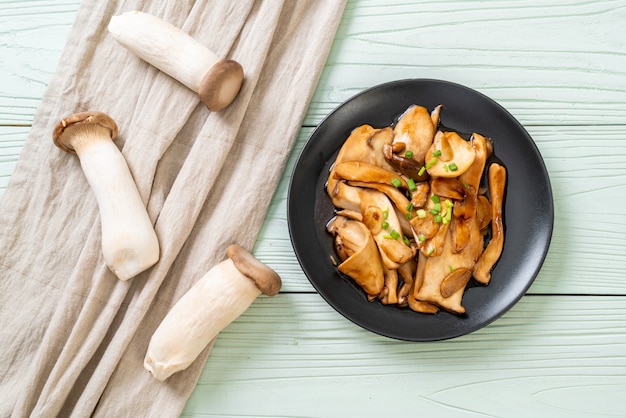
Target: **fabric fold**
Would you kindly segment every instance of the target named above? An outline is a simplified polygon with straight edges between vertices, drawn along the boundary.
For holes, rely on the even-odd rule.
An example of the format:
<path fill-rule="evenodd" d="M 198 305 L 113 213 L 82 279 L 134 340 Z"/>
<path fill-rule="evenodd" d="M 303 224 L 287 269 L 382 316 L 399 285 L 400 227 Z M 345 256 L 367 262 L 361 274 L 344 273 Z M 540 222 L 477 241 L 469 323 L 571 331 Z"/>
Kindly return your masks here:
<path fill-rule="evenodd" d="M 173 304 L 210 268 L 225 257 L 225 246 L 234 242 L 252 248 L 324 64 L 345 3 L 334 0 L 317 1 L 179 2 L 148 3 L 86 0 L 81 6 L 58 68 L 38 110 L 27 142 L 0 206 L 0 321 L 6 324 L 0 344 L 0 391 L 7 394 L 0 402 L 1 416 L 178 416 L 194 386 L 210 353 L 211 344 L 190 368 L 160 383 L 142 368 L 149 337 Z M 49 139 L 55 122 L 68 114 L 87 109 L 107 112 L 120 126 L 120 145 L 150 213 L 161 244 L 161 260 L 152 268 L 127 282 L 120 282 L 106 267 L 101 255 L 98 210 L 76 158 L 59 152 Z M 211 113 L 202 106 L 193 92 L 135 57 L 106 36 L 106 26 L 113 15 L 137 8 L 172 22 L 221 55 L 233 58 L 243 64 L 246 75 L 243 88 L 235 102 L 221 113 Z"/>

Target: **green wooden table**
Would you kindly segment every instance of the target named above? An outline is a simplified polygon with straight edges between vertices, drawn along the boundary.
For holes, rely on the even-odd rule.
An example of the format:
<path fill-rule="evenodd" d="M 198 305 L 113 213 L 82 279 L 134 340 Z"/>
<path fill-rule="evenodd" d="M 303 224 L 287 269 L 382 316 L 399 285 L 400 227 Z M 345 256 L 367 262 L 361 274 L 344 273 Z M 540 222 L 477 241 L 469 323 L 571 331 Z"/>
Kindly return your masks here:
<path fill-rule="evenodd" d="M 626 1 L 576 1 L 572 0 L 488 1 L 353 0 L 348 3 L 329 58 L 255 248 L 255 254 L 283 276 L 283 290 L 276 298 L 261 298 L 221 334 L 182 416 L 372 416 L 556 416 L 573 417 L 626 415 L 623 398 L 626 393 L 626 35 Z M 373 85 L 404 78 L 434 78 L 452 81 L 476 89 L 502 104 L 527 128 L 542 154 L 551 179 L 555 206 L 555 223 L 551 249 L 535 283 L 515 307 L 494 323 L 472 334 L 451 340 L 431 343 L 407 343 L 380 337 L 351 324 L 326 304 L 309 283 L 293 254 L 286 223 L 286 197 L 291 169 L 304 142 L 321 119 L 344 100 Z M 0 1 L 0 194 L 6 188 L 38 105 L 55 68 L 80 1 Z"/>

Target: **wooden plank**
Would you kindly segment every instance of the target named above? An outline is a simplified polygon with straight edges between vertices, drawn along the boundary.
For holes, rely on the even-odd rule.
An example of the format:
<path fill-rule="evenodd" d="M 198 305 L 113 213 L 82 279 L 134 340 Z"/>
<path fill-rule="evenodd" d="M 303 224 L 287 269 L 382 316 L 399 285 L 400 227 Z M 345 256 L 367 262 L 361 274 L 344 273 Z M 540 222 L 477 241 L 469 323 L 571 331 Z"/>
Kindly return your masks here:
<path fill-rule="evenodd" d="M 0 67 L 0 125 L 28 125 L 32 123 L 34 113 L 55 70 L 79 6 L 79 0 L 53 1 L 9 1 L 3 0 L 0 9 L 0 52 Z"/>
<path fill-rule="evenodd" d="M 306 119 L 306 124 L 314 125 L 340 103 L 364 89 L 385 82 L 408 78 L 435 78 L 459 83 L 478 90 L 500 103 L 526 125 L 559 124 L 622 124 L 626 115 L 626 89 L 623 80 L 626 75 L 626 32 L 622 29 L 626 14 L 626 4 L 623 0 L 603 1 L 550 0 L 525 2 L 499 1 L 463 1 L 443 2 L 401 0 L 390 3 L 375 1 L 350 1 L 347 6 L 319 86 Z"/>
<path fill-rule="evenodd" d="M 0 198 L 8 185 L 8 183 L 11 175 L 15 169 L 17 162 L 30 128 L 26 127 L 4 127 L 0 126 Z"/>
<path fill-rule="evenodd" d="M 327 63 L 304 124 L 314 126 L 336 106 L 354 94 L 379 83 L 406 78 L 438 78 L 467 85 L 497 100 L 526 125 L 565 124 L 622 124 L 626 115 L 626 89 L 623 80 L 626 75 L 626 35 L 622 23 L 626 17 L 626 2 L 619 0 L 580 2 L 573 0 L 556 0 L 527 2 L 491 1 L 436 2 L 403 0 L 389 4 L 379 1 L 353 0 L 348 3 Z M 59 3 L 51 1 L 5 2 L 0 10 L 0 53 L 4 60 L 0 64 L 0 124 L 29 124 L 43 92 L 54 70 L 79 5 L 78 0 Z"/>
<path fill-rule="evenodd" d="M 623 297 L 558 297 L 526 296 L 510 311 L 491 325 L 470 335 L 447 341 L 428 343 L 411 343 L 392 340 L 372 334 L 352 324 L 328 307 L 317 295 L 297 294 L 258 299 L 251 308 L 220 334 L 195 390 L 188 402 L 183 416 L 309 416 L 342 417 L 348 416 L 387 417 L 400 413 L 412 416 L 465 416 L 473 414 L 491 416 L 617 416 L 623 413 L 622 397 L 626 387 L 626 302 Z"/>

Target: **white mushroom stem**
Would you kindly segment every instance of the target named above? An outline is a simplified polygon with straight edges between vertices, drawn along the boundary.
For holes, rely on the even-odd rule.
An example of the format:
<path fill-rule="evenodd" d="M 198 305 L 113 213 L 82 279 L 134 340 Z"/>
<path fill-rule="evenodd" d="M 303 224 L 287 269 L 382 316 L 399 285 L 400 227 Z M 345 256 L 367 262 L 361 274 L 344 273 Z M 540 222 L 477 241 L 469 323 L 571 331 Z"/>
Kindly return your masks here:
<path fill-rule="evenodd" d="M 121 280 L 128 280 L 156 263 L 159 258 L 159 243 L 151 221 L 137 189 L 125 159 L 112 140 L 117 130 L 113 120 L 100 112 L 83 112 L 62 120 L 55 131 L 54 138 L 57 145 L 66 151 L 77 154 L 85 176 L 97 200 L 101 222 L 102 236 L 102 251 L 106 263 L 113 273 Z"/>
<path fill-rule="evenodd" d="M 175 26 L 155 16 L 137 11 L 131 11 L 112 17 L 108 26 L 108 30 L 117 42 L 142 59 L 175 79 L 198 94 L 208 108 L 217 111 L 231 103 L 239 92 L 243 79 L 243 71 L 240 65 L 235 61 L 222 59 L 209 49 Z"/>
<path fill-rule="evenodd" d="M 180 299 L 168 313 L 151 338 L 144 361 L 144 367 L 157 379 L 162 381 L 179 371 L 186 369 L 221 331 L 244 312 L 262 292 L 270 296 L 277 293 L 282 285 L 278 275 L 240 246 L 232 245 L 228 249 L 229 258 L 213 267 L 186 293 Z"/>

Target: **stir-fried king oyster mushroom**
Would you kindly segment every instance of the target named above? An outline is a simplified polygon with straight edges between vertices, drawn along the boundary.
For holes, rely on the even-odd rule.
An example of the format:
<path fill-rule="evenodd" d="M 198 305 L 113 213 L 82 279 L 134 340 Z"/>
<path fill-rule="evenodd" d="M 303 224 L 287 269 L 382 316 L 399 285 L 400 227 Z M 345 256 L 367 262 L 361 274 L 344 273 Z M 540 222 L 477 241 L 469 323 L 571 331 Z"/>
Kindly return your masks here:
<path fill-rule="evenodd" d="M 328 231 L 335 236 L 335 246 L 342 263 L 338 266 L 339 271 L 353 278 L 364 290 L 370 299 L 377 297 L 383 289 L 384 281 L 382 263 L 379 253 L 373 238 L 364 224 L 356 220 L 352 220 L 343 216 L 337 216 L 327 226 Z"/>
<path fill-rule="evenodd" d="M 278 293 L 282 285 L 280 277 L 269 267 L 257 259 L 249 252 L 239 245 L 233 244 L 227 248 L 228 258 L 212 268 L 186 293 L 179 300 L 165 317 L 151 338 L 144 361 L 144 367 L 157 379 L 162 381 L 179 371 L 186 369 L 221 331 L 248 309 L 254 300 L 262 294 L 273 296 Z"/>
<path fill-rule="evenodd" d="M 242 85 L 244 76 L 242 66 L 236 61 L 223 59 L 175 26 L 152 15 L 137 11 L 131 11 L 113 17 L 108 26 L 108 30 L 116 41 L 142 59 L 172 77 L 198 94 L 199 98 L 211 111 L 218 111 L 229 105 L 236 97 Z"/>
<path fill-rule="evenodd" d="M 465 313 L 462 298 L 466 287 L 473 276 L 478 283 L 488 284 L 490 273 L 502 252 L 504 236 L 502 209 L 506 176 L 504 167 L 496 163 L 488 164 L 492 149 L 491 141 L 476 132 L 467 141 L 455 131 L 437 131 L 442 105 L 430 112 L 422 106 L 412 105 L 402 114 L 395 126 L 379 128 L 363 125 L 354 129 L 343 145 L 329 173 L 327 191 L 339 215 L 329 224 L 328 231 L 335 235 L 337 253 L 342 261 L 338 270 L 354 279 L 365 291 L 369 300 L 379 299 L 382 303 L 408 307 L 414 311 L 433 314 L 441 308 L 456 314 Z M 492 237 L 485 250 L 485 236 L 488 224 L 492 223 Z M 481 186 L 488 168 L 489 195 L 485 195 L 485 188 Z M 366 242 L 372 263 L 363 262 Z"/>
<path fill-rule="evenodd" d="M 102 251 L 106 263 L 119 279 L 127 280 L 155 264 L 159 258 L 159 243 L 143 202 L 139 194 L 125 159 L 113 141 L 117 135 L 118 129 L 116 123 L 107 115 L 101 112 L 82 112 L 70 116 L 61 120 L 53 131 L 53 143 L 63 150 L 78 156 L 85 176 L 96 198 L 100 214 L 102 234 Z"/>

